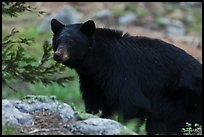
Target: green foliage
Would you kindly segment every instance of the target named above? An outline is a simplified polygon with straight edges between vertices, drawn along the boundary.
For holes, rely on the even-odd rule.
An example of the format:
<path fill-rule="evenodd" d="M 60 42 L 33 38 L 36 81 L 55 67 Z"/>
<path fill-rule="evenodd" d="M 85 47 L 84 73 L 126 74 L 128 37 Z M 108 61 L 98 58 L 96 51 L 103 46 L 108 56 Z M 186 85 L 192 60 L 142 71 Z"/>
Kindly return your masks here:
<path fill-rule="evenodd" d="M 121 135 L 133 135 L 133 131 L 132 131 L 128 129 L 125 129 L 121 131 L 120 134 Z"/>
<path fill-rule="evenodd" d="M 142 123 L 137 119 L 133 119 L 131 120 L 126 124 L 125 124 L 130 130 L 134 131 L 140 135 L 146 135 L 147 134 L 146 131 L 146 121 L 143 123 Z"/>
<path fill-rule="evenodd" d="M 182 128 L 182 131 L 183 135 L 202 135 L 202 125 L 197 124 L 197 123 L 193 125 L 189 123 L 186 123 L 186 127 Z"/>
<path fill-rule="evenodd" d="M 56 96 L 39 96 L 31 95 L 27 95 L 22 99 L 25 101 L 29 103 L 31 103 L 37 100 L 41 102 L 47 102 L 52 101 L 56 101 Z"/>
<path fill-rule="evenodd" d="M 15 135 L 20 134 L 20 132 L 19 134 L 16 128 L 13 128 L 11 127 L 6 124 L 4 125 L 2 125 L 2 135 Z"/>
<path fill-rule="evenodd" d="M 98 118 L 98 116 L 96 115 L 91 114 L 83 112 L 75 111 L 76 115 L 78 120 L 85 120 L 91 118 Z"/>
<path fill-rule="evenodd" d="M 40 61 L 32 57 L 29 57 L 29 53 L 33 51 L 28 50 L 27 47 L 33 45 L 34 41 L 34 39 L 25 37 L 20 37 L 16 38 L 19 32 L 14 29 L 12 29 L 11 33 L 7 35 L 2 38 L 2 83 L 14 90 L 16 90 L 8 84 L 8 81 L 15 80 L 21 80 L 25 82 L 35 83 L 37 82 L 41 82 L 45 85 L 53 83 L 57 83 L 63 86 L 62 82 L 63 83 L 73 79 L 73 77 L 60 77 L 54 74 L 57 73 L 61 73 L 67 68 L 59 63 L 54 62 L 52 59 L 52 46 L 47 42 L 49 41 L 45 41 L 43 45 L 43 54 Z M 4 14 L 8 15 L 12 17 L 16 17 L 18 12 L 19 13 L 26 11 L 32 11 L 32 9 L 34 9 L 22 2 L 3 2 L 2 7 L 2 14 Z"/>
<path fill-rule="evenodd" d="M 21 13 L 27 11 L 32 11 L 32 8 L 28 5 L 25 4 L 25 2 L 2 2 L 2 13 L 6 15 L 8 15 L 12 17 L 17 17 L 18 13 Z"/>
<path fill-rule="evenodd" d="M 127 130 L 122 131 L 121 134 L 122 135 L 131 134 L 133 133 L 129 131 L 133 131 L 140 135 L 144 135 L 148 134 L 146 132 L 146 118 L 145 121 L 141 123 L 141 121 L 139 119 L 135 118 L 130 120 L 126 122 L 123 120 L 123 118 L 122 114 L 118 113 L 114 113 L 112 117 L 110 118 L 112 119 L 119 122 L 123 124 L 127 127 L 128 127 L 129 130 L 125 131 Z"/>
<path fill-rule="evenodd" d="M 132 3 L 128 4 L 126 9 L 128 10 L 126 11 L 130 11 L 137 14 L 138 17 L 142 17 L 147 15 L 147 13 L 145 9 L 138 4 L 136 3 Z"/>
<path fill-rule="evenodd" d="M 133 131 L 139 135 L 147 135 L 146 130 L 146 120 L 145 122 L 141 124 L 137 119 L 133 119 L 129 121 L 124 125 L 128 128 L 127 129 L 122 131 L 120 134 L 123 135 L 132 135 L 132 131 Z"/>
<path fill-rule="evenodd" d="M 33 8 L 25 3 L 26 2 L 2 2 L 2 14 L 7 15 L 9 15 L 11 17 L 17 17 L 19 14 L 20 13 L 27 11 L 31 12 L 36 9 L 34 8 Z M 39 15 L 40 14 L 46 13 L 43 11 L 38 11 Z"/>
<path fill-rule="evenodd" d="M 136 13 L 138 17 L 142 17 L 146 15 L 147 14 L 145 10 L 143 9 L 145 8 L 143 8 L 139 5 L 138 4 L 133 2 L 134 3 L 127 3 L 126 7 L 124 8 L 120 8 L 116 7 L 112 9 L 113 14 L 117 16 L 120 16 L 130 12 L 135 13 Z"/>
<path fill-rule="evenodd" d="M 116 8 L 112 9 L 113 14 L 117 16 L 120 16 L 126 13 L 125 12 L 123 9 L 119 8 Z"/>
<path fill-rule="evenodd" d="M 38 62 L 38 61 L 31 57 L 26 57 L 26 52 L 30 52 L 24 50 L 23 46 L 30 46 L 33 41 L 32 39 L 24 38 L 14 39 L 13 36 L 18 32 L 13 29 L 10 34 L 6 36 L 3 38 L 2 47 L 2 75 L 3 73 L 2 79 L 5 85 L 7 80 L 18 79 L 20 79 L 26 82 L 30 82 L 32 83 L 41 81 L 42 83 L 46 85 L 55 82 L 59 84 L 61 84 L 66 81 L 73 79 L 73 77 L 69 77 L 55 78 L 57 77 L 52 74 L 56 73 L 61 72 L 65 70 L 64 66 L 58 63 L 54 63 L 54 64 L 49 63 L 51 65 L 47 65 L 48 63 L 46 63 L 52 60 L 51 54 L 52 48 L 51 44 L 50 46 L 46 40 L 43 45 L 43 50 L 44 52 L 41 59 L 39 63 Z"/>
<path fill-rule="evenodd" d="M 201 11 L 196 9 L 192 11 L 192 15 L 194 18 L 194 22 L 189 25 L 189 27 L 187 27 L 188 34 L 189 33 L 193 33 L 191 34 L 195 33 L 197 35 L 195 36 L 201 37 L 202 35 L 202 9 Z"/>

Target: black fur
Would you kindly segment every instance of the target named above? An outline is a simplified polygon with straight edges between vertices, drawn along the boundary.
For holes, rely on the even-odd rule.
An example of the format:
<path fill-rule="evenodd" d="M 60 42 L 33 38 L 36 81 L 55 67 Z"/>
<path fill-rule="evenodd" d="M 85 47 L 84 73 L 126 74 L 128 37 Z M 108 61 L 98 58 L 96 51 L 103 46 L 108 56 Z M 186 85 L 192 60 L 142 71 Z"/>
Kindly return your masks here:
<path fill-rule="evenodd" d="M 93 24 L 89 23 L 86 30 L 82 32 L 80 28 L 84 27 L 83 24 L 78 24 L 68 25 L 63 28 L 60 33 L 54 34 L 53 41 L 54 51 L 57 49 L 58 45 L 63 44 L 66 46 L 67 52 L 70 56 L 69 60 L 63 63 L 66 66 L 76 69 L 80 79 L 80 87 L 87 113 L 96 113 L 100 110 L 102 110 L 102 117 L 108 117 L 114 112 L 118 112 L 122 114 L 125 121 L 127 121 L 133 118 L 138 118 L 142 121 L 147 117 L 147 134 L 181 134 L 181 128 L 185 126 L 185 122 L 201 124 L 202 116 L 202 65 L 195 59 L 184 51 L 170 44 L 160 40 L 139 36 L 131 36 L 127 33 L 123 34 L 122 31 L 108 29 L 96 28 L 93 32 Z M 71 46 L 65 42 L 69 38 L 73 39 L 75 44 Z"/>

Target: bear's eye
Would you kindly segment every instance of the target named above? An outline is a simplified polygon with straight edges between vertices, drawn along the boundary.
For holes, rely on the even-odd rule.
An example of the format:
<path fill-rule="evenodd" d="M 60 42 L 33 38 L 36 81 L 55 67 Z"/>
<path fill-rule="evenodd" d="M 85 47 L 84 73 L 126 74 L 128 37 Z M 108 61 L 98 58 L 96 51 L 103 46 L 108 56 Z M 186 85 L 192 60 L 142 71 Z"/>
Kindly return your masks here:
<path fill-rule="evenodd" d="M 69 44 L 73 44 L 73 40 L 71 39 L 68 40 Z"/>

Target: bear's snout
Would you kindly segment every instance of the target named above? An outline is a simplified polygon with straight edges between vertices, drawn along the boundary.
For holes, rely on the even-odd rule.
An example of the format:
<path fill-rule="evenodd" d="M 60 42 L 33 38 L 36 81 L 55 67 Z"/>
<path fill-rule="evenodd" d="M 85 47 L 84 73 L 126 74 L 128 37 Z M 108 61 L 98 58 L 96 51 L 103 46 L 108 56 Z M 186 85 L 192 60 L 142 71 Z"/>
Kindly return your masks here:
<path fill-rule="evenodd" d="M 60 63 L 66 62 L 69 58 L 68 52 L 67 51 L 65 47 L 64 46 L 60 46 L 54 53 L 54 60 Z"/>
<path fill-rule="evenodd" d="M 58 62 L 61 62 L 62 60 L 61 54 L 59 52 L 55 52 L 54 55 L 54 60 Z"/>

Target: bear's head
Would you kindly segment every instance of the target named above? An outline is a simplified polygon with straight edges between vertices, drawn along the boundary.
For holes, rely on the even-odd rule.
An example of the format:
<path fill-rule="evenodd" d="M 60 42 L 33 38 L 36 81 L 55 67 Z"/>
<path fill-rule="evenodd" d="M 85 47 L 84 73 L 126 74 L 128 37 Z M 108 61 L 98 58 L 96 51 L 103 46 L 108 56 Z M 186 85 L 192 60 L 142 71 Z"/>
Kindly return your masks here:
<path fill-rule="evenodd" d="M 63 64 L 67 66 L 72 68 L 78 66 L 82 62 L 86 55 L 88 51 L 88 50 L 92 45 L 92 37 L 95 31 L 95 23 L 91 20 L 89 20 L 82 24 L 77 24 L 65 25 L 61 23 L 57 20 L 56 19 L 52 19 L 51 22 L 51 27 L 53 34 L 54 32 L 53 39 L 53 44 L 54 56 L 54 60 Z"/>

